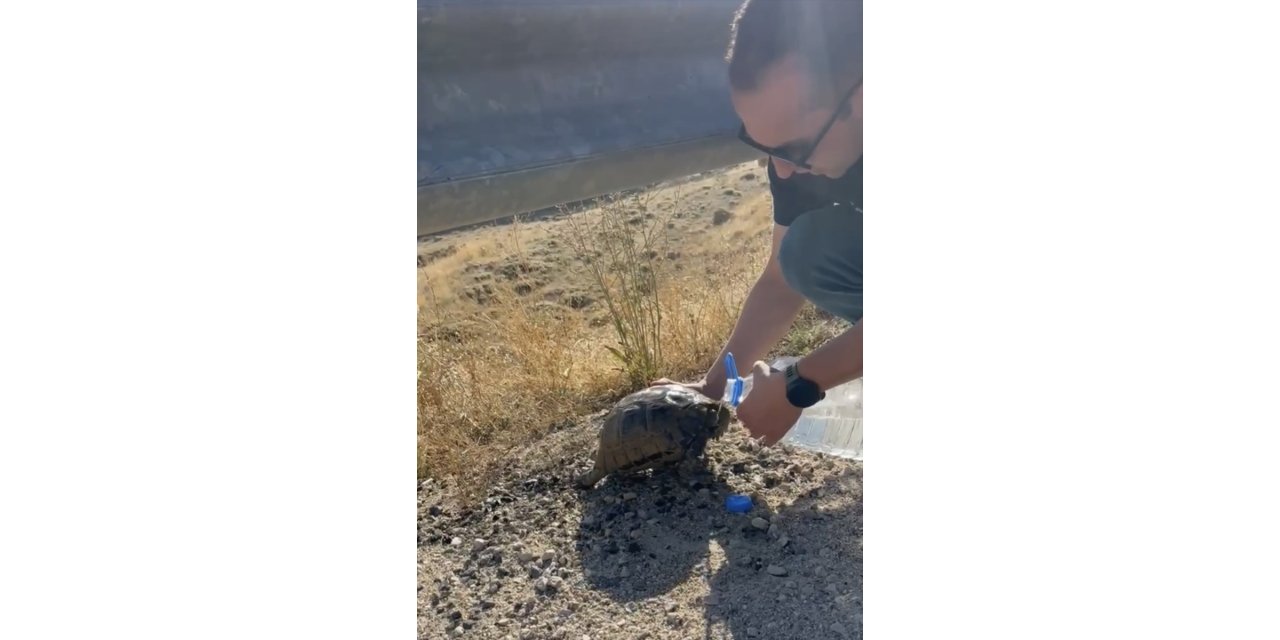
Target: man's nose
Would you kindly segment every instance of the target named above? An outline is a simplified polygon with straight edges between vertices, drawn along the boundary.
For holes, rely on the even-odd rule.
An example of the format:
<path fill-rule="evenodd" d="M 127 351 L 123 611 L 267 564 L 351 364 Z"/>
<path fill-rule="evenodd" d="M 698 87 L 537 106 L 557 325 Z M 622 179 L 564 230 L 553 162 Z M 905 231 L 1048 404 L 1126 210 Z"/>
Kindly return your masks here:
<path fill-rule="evenodd" d="M 788 178 L 792 175 L 797 172 L 797 167 L 789 162 L 774 157 L 772 160 L 774 166 L 775 172 L 779 178 L 784 179 Z"/>
<path fill-rule="evenodd" d="M 809 170 L 803 169 L 788 161 L 771 156 L 775 171 L 779 178 L 786 179 L 796 173 L 805 174 L 812 173 Z"/>

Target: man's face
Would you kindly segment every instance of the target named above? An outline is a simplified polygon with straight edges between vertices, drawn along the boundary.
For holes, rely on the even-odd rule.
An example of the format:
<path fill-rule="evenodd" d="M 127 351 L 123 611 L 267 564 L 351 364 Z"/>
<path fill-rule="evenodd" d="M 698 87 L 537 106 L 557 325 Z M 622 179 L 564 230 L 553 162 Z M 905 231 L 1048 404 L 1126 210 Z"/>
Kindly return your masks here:
<path fill-rule="evenodd" d="M 825 125 L 840 106 L 835 104 L 849 87 L 835 87 L 830 90 L 837 95 L 828 98 L 828 104 L 812 104 L 814 78 L 804 67 L 798 56 L 793 54 L 779 61 L 764 72 L 757 87 L 751 91 L 731 91 L 733 106 L 751 138 L 763 146 L 787 149 L 793 157 L 802 155 L 811 147 Z M 777 157 L 772 158 L 776 173 L 784 179 L 797 172 L 810 172 L 832 178 L 839 178 L 862 157 L 862 89 L 858 88 L 849 101 L 850 111 L 836 119 L 808 160 L 812 170 L 807 171 Z"/>

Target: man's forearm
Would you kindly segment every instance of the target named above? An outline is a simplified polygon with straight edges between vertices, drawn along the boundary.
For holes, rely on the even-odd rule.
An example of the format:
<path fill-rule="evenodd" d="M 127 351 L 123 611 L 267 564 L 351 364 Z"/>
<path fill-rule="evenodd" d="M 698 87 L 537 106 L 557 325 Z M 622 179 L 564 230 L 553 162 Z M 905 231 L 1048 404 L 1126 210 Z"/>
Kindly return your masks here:
<path fill-rule="evenodd" d="M 726 353 L 733 352 L 738 369 L 737 375 L 749 374 L 753 363 L 764 356 L 786 333 L 798 314 L 804 302 L 804 298 L 789 287 L 783 280 L 766 273 L 757 280 L 745 302 L 732 335 L 707 374 L 706 381 L 714 389 L 722 389 L 726 374 L 723 360 Z"/>
<path fill-rule="evenodd" d="M 824 391 L 862 376 L 863 372 L 863 323 L 860 319 L 853 327 L 823 345 L 800 360 L 797 365 L 799 375 L 814 382 Z"/>

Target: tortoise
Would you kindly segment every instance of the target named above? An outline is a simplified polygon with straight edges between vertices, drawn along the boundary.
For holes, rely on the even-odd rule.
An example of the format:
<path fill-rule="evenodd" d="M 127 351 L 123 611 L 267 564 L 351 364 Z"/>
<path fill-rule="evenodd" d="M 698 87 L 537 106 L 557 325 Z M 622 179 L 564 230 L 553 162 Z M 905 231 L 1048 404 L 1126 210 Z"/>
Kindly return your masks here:
<path fill-rule="evenodd" d="M 631 394 L 619 401 L 607 414 L 599 433 L 599 444 L 593 469 L 578 478 L 578 485 L 589 489 L 610 473 L 632 473 L 701 457 L 708 441 L 724 434 L 730 421 L 730 412 L 727 405 L 682 385 L 664 383 Z"/>

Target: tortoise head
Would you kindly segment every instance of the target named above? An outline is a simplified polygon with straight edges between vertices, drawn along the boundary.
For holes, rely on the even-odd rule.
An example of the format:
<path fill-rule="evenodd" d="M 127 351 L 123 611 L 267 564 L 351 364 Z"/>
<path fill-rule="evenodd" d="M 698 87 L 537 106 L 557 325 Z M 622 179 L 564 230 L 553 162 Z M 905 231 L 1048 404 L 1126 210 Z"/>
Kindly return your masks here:
<path fill-rule="evenodd" d="M 713 401 L 712 407 L 709 413 L 710 438 L 718 438 L 726 432 L 731 419 L 731 411 L 726 403 L 718 401 Z"/>
<path fill-rule="evenodd" d="M 716 400 L 683 385 L 669 384 L 649 388 L 637 394 L 651 394 L 658 397 L 666 396 L 668 402 L 683 407 L 694 415 L 701 425 L 707 438 L 718 438 L 725 433 L 732 418 L 732 413 L 728 404 L 722 401 Z"/>

